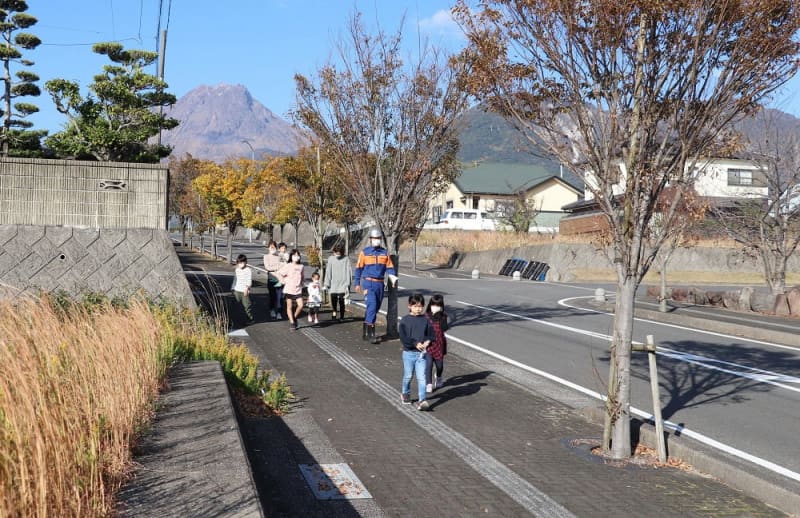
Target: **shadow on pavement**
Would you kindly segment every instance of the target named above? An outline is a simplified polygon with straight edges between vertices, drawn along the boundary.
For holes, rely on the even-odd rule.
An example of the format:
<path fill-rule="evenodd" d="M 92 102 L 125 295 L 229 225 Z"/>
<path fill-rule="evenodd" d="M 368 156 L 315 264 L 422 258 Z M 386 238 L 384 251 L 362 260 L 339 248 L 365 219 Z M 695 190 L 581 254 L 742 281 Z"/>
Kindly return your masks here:
<path fill-rule="evenodd" d="M 428 397 L 432 409 L 453 399 L 470 396 L 480 391 L 482 387 L 486 386 L 489 384 L 478 380 L 484 380 L 495 372 L 486 370 L 468 374 L 447 378 L 443 386 Z"/>

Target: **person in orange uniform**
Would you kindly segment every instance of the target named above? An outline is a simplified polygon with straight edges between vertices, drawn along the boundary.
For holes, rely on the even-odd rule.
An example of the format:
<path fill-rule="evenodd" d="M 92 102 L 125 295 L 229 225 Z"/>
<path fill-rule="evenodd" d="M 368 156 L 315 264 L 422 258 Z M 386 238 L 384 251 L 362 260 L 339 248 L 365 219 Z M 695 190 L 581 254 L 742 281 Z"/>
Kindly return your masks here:
<path fill-rule="evenodd" d="M 382 247 L 382 232 L 374 227 L 369 233 L 370 245 L 361 250 L 356 266 L 354 276 L 355 291 L 359 293 L 363 290 L 366 306 L 366 311 L 363 326 L 363 339 L 375 344 L 379 343 L 375 329 L 375 323 L 378 311 L 382 303 L 384 292 L 385 278 L 389 276 L 390 282 L 396 283 L 396 270 L 386 248 Z"/>

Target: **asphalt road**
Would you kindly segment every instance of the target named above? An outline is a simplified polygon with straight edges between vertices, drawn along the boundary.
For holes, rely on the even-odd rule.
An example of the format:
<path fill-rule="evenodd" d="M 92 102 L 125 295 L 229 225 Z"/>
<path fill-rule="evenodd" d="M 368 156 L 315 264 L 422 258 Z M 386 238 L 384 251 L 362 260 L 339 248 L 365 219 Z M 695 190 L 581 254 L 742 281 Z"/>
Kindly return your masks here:
<path fill-rule="evenodd" d="M 653 335 L 659 347 L 658 365 L 663 417 L 684 433 L 707 443 L 714 441 L 717 448 L 729 449 L 729 453 L 800 482 L 800 457 L 797 453 L 796 433 L 800 428 L 800 349 L 792 346 L 752 340 L 657 322 L 636 320 L 633 339 L 644 343 L 646 335 Z M 444 294 L 452 325 L 449 338 L 471 347 L 483 349 L 586 393 L 603 394 L 608 370 L 608 344 L 613 328 L 613 315 L 574 307 L 580 298 L 591 298 L 598 285 L 513 281 L 507 277 L 485 276 L 477 280 L 455 271 L 417 272 L 401 269 L 401 299 L 413 291 Z M 632 368 L 632 405 L 647 415 L 652 407 L 646 353 L 634 353 Z M 245 253 L 252 265 L 260 266 L 264 248 L 260 245 L 236 245 L 234 254 Z M 717 319 L 714 313 L 698 308 L 698 315 Z M 759 318 L 735 317 L 759 326 Z M 775 325 L 797 329 L 793 322 Z M 353 299 L 357 303 L 361 297 L 354 294 Z"/>

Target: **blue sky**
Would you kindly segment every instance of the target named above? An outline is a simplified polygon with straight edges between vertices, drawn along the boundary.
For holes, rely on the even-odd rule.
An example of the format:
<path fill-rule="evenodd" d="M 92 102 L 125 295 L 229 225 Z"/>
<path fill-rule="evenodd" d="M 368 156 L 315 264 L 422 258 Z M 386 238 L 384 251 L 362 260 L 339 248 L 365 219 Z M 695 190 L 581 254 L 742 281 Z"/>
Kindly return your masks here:
<path fill-rule="evenodd" d="M 448 15 L 452 0 L 238 0 L 231 2 L 204 0 L 46 0 L 30 0 L 28 13 L 38 18 L 39 23 L 31 29 L 44 43 L 26 57 L 37 63 L 30 69 L 41 77 L 40 86 L 48 79 L 61 78 L 75 80 L 85 87 L 108 60 L 91 52 L 91 43 L 116 40 L 131 48 L 156 50 L 159 4 L 162 8 L 162 28 L 168 28 L 165 74 L 171 92 L 180 97 L 199 85 L 243 84 L 254 97 L 284 119 L 294 103 L 294 73 L 311 75 L 328 60 L 333 41 L 345 33 L 349 16 L 355 9 L 361 12 L 368 27 L 380 26 L 390 32 L 396 30 L 405 15 L 404 30 L 412 43 L 420 34 L 435 45 L 455 50 L 464 44 L 463 37 Z M 56 111 L 48 94 L 44 92 L 35 102 L 42 111 L 30 118 L 37 129 L 60 130 L 66 119 Z M 800 79 L 799 75 L 793 79 L 776 98 L 773 106 L 800 117 Z"/>
<path fill-rule="evenodd" d="M 416 40 L 417 28 L 435 45 L 457 48 L 463 45 L 463 38 L 449 17 L 450 0 L 239 0 L 232 2 L 201 0 L 173 0 L 171 4 L 166 49 L 165 76 L 170 92 L 180 97 L 198 85 L 243 84 L 256 99 L 284 119 L 294 103 L 294 73 L 314 75 L 317 69 L 328 61 L 333 41 L 345 33 L 350 14 L 355 10 L 361 11 L 369 28 L 379 26 L 392 33 L 405 15 L 404 30 Z M 127 48 L 156 50 L 159 3 L 163 5 L 162 29 L 165 25 L 170 0 L 111 0 L 43 1 L 31 0 L 27 12 L 39 20 L 31 30 L 44 42 L 29 56 L 36 64 L 30 69 L 41 77 L 40 86 L 47 80 L 58 77 L 77 81 L 83 86 L 87 86 L 109 60 L 91 52 L 91 43 L 118 40 Z M 66 120 L 54 107 L 49 95 L 45 92 L 35 101 L 41 112 L 30 118 L 38 128 L 59 131 Z"/>

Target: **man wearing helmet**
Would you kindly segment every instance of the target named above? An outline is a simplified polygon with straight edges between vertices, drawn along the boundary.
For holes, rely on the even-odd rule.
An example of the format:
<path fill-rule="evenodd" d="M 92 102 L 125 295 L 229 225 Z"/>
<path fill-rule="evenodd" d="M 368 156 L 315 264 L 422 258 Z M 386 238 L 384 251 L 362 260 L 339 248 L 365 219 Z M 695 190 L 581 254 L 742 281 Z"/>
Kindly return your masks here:
<path fill-rule="evenodd" d="M 396 282 L 396 270 L 386 248 L 382 247 L 382 232 L 377 228 L 372 228 L 369 233 L 369 240 L 370 244 L 361 251 L 356 266 L 354 276 L 355 291 L 358 293 L 363 290 L 366 306 L 366 312 L 363 327 L 363 340 L 369 339 L 373 344 L 378 344 L 379 340 L 376 335 L 375 326 L 376 317 L 383 300 L 385 278 L 389 277 L 390 281 Z"/>

